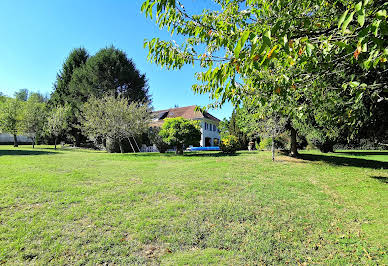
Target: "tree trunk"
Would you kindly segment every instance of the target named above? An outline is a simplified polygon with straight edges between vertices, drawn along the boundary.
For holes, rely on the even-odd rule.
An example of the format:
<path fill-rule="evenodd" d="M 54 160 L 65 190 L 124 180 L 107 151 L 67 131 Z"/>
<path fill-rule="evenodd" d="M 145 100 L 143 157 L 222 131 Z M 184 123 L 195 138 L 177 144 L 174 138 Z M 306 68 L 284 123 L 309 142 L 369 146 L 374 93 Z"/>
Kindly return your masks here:
<path fill-rule="evenodd" d="M 179 155 L 183 155 L 183 146 L 178 144 L 176 150 L 176 154 Z"/>
<path fill-rule="evenodd" d="M 272 138 L 272 149 L 271 147 L 272 153 L 272 161 L 275 161 L 275 151 L 274 138 L 275 138 L 273 133 Z"/>
<path fill-rule="evenodd" d="M 291 126 L 290 130 L 291 134 L 291 141 L 290 154 L 293 158 L 294 157 L 298 156 L 297 143 L 297 133 L 295 129 Z"/>
<path fill-rule="evenodd" d="M 14 140 L 14 147 L 18 147 L 17 137 L 16 134 L 13 134 Z"/>
<path fill-rule="evenodd" d="M 33 138 L 32 141 L 32 146 L 34 150 L 35 144 L 35 138 Z"/>
<path fill-rule="evenodd" d="M 75 139 L 75 144 L 74 142 L 75 147 L 80 147 L 80 135 L 78 134 L 76 134 Z"/>
<path fill-rule="evenodd" d="M 124 153 L 124 149 L 123 145 L 122 140 L 119 140 L 119 144 L 120 152 L 123 153 Z"/>
<path fill-rule="evenodd" d="M 57 137 L 55 137 L 54 145 L 55 144 L 54 148 L 56 151 L 57 147 Z"/>

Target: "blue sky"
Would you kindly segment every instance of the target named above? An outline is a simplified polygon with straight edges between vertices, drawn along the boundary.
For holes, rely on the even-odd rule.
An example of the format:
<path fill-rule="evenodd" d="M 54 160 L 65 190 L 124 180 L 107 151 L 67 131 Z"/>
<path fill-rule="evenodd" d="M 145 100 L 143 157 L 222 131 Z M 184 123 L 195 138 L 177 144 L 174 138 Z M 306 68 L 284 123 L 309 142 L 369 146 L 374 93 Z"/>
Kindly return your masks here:
<path fill-rule="evenodd" d="M 55 80 L 56 75 L 71 49 L 79 47 L 85 47 L 90 54 L 94 54 L 101 48 L 112 45 L 125 51 L 130 58 L 136 63 L 138 69 L 148 77 L 154 109 L 165 109 L 176 105 L 183 106 L 195 104 L 203 106 L 210 103 L 208 95 L 195 95 L 190 86 L 196 82 L 194 74 L 198 69 L 188 65 L 181 70 L 169 71 L 147 61 L 147 51 L 143 47 L 143 40 L 155 37 L 170 39 L 170 35 L 165 31 L 160 29 L 150 20 L 146 18 L 140 11 L 142 0 L 36 0 L 0 0 L 0 91 L 11 96 L 16 91 L 23 88 L 49 94 L 52 90 L 52 85 Z M 220 119 L 231 116 L 232 107 L 229 103 L 218 110 L 209 111 Z M 209 1 L 205 0 L 184 0 L 188 8 L 199 10 L 205 8 Z"/>

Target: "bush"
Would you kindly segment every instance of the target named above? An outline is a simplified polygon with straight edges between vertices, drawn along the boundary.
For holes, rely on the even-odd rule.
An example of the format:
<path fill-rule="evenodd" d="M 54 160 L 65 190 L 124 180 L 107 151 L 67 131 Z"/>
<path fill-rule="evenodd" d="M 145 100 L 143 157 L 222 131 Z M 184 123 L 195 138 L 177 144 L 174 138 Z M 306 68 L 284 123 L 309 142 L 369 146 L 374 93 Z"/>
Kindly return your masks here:
<path fill-rule="evenodd" d="M 286 133 L 283 133 L 276 137 L 275 136 L 274 143 L 275 149 L 278 149 L 283 150 L 288 149 L 290 145 L 289 142 L 290 142 L 289 137 Z M 262 138 L 260 141 L 258 149 L 263 150 L 271 150 L 272 146 L 272 138 Z"/>
<path fill-rule="evenodd" d="M 260 140 L 256 141 L 255 142 L 255 148 L 256 150 L 260 150 L 260 146 L 259 142 L 260 144 Z"/>
<path fill-rule="evenodd" d="M 312 139 L 311 141 L 313 145 L 317 147 L 322 153 L 334 152 L 334 146 L 335 142 L 328 139 L 320 140 L 316 139 Z"/>
<path fill-rule="evenodd" d="M 159 136 L 162 137 L 162 140 L 169 145 L 176 147 L 176 154 L 183 154 L 183 147 L 191 145 L 199 145 L 201 137 L 200 124 L 198 120 L 190 120 L 180 117 L 174 118 L 167 118 L 165 119 L 161 129 L 159 132 Z"/>
<path fill-rule="evenodd" d="M 221 141 L 220 150 L 221 148 L 222 152 L 232 154 L 236 152 L 238 150 L 239 146 L 239 141 L 237 137 L 232 135 L 226 135 Z"/>
<path fill-rule="evenodd" d="M 314 144 L 310 143 L 309 142 L 305 149 L 308 150 L 314 150 L 318 149 Z"/>
<path fill-rule="evenodd" d="M 165 153 L 169 147 L 169 145 L 165 142 L 164 142 L 162 137 L 159 134 L 161 128 L 157 127 L 151 127 L 148 132 L 148 137 L 150 141 L 151 144 L 155 144 L 160 153 Z"/>
<path fill-rule="evenodd" d="M 378 143 L 370 139 L 359 139 L 357 140 L 353 140 L 353 141 L 349 143 L 343 142 L 345 143 L 338 143 L 334 145 L 334 149 L 345 150 L 388 150 L 388 146 L 380 143 Z"/>
<path fill-rule="evenodd" d="M 270 138 L 262 138 L 259 144 L 260 151 L 261 150 L 270 150 L 272 145 L 272 139 Z"/>

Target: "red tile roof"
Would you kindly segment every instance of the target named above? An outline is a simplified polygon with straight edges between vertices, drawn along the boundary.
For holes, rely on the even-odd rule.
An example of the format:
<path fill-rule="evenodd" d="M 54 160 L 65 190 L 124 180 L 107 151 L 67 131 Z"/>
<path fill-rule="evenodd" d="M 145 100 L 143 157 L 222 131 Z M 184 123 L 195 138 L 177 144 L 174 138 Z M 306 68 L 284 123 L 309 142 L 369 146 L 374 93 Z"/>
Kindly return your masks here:
<path fill-rule="evenodd" d="M 153 122 L 152 125 L 157 126 L 161 126 L 163 123 L 165 118 L 169 118 L 182 117 L 186 119 L 199 119 L 206 118 L 214 121 L 218 123 L 220 120 L 212 115 L 206 112 L 202 113 L 199 111 L 195 111 L 196 106 L 192 104 L 192 106 L 183 107 L 179 107 L 163 110 L 161 110 L 153 112 L 153 113 L 158 120 Z"/>

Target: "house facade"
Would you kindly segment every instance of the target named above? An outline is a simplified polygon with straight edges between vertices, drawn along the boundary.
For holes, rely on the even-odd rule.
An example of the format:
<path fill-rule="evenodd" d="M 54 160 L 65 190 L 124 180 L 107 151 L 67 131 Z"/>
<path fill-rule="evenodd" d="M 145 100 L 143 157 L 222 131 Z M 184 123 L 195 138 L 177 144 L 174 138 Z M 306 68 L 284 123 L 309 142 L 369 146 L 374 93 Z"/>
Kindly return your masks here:
<path fill-rule="evenodd" d="M 184 107 L 179 107 L 163 110 L 155 111 L 154 114 L 155 116 L 152 126 L 160 126 L 164 123 L 164 119 L 169 118 L 182 117 L 186 119 L 195 120 L 200 121 L 201 131 L 201 137 L 200 146 L 203 147 L 215 146 L 219 146 L 220 140 L 220 131 L 218 127 L 220 120 L 207 112 L 201 112 L 195 110 L 195 105 Z"/>

